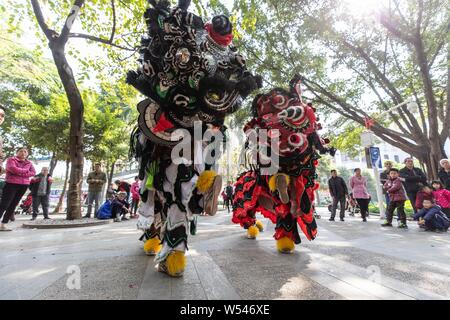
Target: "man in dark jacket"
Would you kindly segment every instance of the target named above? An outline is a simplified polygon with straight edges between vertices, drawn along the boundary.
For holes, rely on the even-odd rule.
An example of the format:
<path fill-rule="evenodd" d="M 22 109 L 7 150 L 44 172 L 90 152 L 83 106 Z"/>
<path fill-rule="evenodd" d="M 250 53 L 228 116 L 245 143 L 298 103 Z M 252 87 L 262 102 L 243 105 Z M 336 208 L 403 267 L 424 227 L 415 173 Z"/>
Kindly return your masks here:
<path fill-rule="evenodd" d="M 94 171 L 90 172 L 87 177 L 88 191 L 88 208 L 87 213 L 83 218 L 91 218 L 92 207 L 95 202 L 94 211 L 94 217 L 96 217 L 102 194 L 103 187 L 107 180 L 106 173 L 102 172 L 100 163 L 96 163 L 94 166 Z"/>
<path fill-rule="evenodd" d="M 405 188 L 407 194 L 413 208 L 414 213 L 418 212 L 415 205 L 417 193 L 426 183 L 426 177 L 422 170 L 418 168 L 414 167 L 413 160 L 412 158 L 406 158 L 404 162 L 406 166 L 399 171 L 400 178 L 402 178 L 403 184 Z"/>
<path fill-rule="evenodd" d="M 48 215 L 49 203 L 49 198 L 51 187 L 52 182 L 53 182 L 52 178 L 49 174 L 47 167 L 43 167 L 40 173 L 31 179 L 30 184 L 30 188 L 32 196 L 32 205 L 33 209 L 32 220 L 36 220 L 39 210 L 39 206 L 42 205 L 44 219 L 50 219 Z"/>
<path fill-rule="evenodd" d="M 233 189 L 232 182 L 230 181 L 228 181 L 228 184 L 225 189 L 225 193 L 227 197 L 226 204 L 228 212 L 230 212 L 230 203 L 232 203 L 233 195 Z"/>
<path fill-rule="evenodd" d="M 442 159 L 441 161 L 440 159 L 440 164 L 441 168 L 438 173 L 438 176 L 440 180 L 443 184 L 445 188 L 445 189 L 450 190 L 450 160 L 448 159 Z"/>
<path fill-rule="evenodd" d="M 333 200 L 332 205 L 332 209 L 331 216 L 329 221 L 334 221 L 336 213 L 338 201 L 340 204 L 340 220 L 344 222 L 345 210 L 346 198 L 348 195 L 348 191 L 347 186 L 345 182 L 342 178 L 338 176 L 336 170 L 331 170 L 331 177 L 328 182 L 329 190 L 331 196 Z"/>

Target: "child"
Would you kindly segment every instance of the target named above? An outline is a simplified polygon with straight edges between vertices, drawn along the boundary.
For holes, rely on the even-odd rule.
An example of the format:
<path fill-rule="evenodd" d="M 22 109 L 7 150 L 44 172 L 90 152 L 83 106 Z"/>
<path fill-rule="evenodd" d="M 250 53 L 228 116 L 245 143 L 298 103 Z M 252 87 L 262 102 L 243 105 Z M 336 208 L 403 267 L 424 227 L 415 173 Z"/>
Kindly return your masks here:
<path fill-rule="evenodd" d="M 400 217 L 400 221 L 397 228 L 407 229 L 406 219 L 406 215 L 404 209 L 404 204 L 407 199 L 405 193 L 402 183 L 399 177 L 399 169 L 391 168 L 389 172 L 389 178 L 386 182 L 383 187 L 385 191 L 389 194 L 390 199 L 390 203 L 388 207 L 387 218 L 385 222 L 380 226 L 387 227 L 392 227 L 393 214 L 396 208 L 398 214 Z"/>
<path fill-rule="evenodd" d="M 431 200 L 432 202 L 434 201 L 433 190 L 428 186 L 423 186 L 419 192 L 417 194 L 416 201 L 415 205 L 417 209 L 422 209 L 423 207 L 423 201 L 426 200 Z"/>
<path fill-rule="evenodd" d="M 432 186 L 435 191 L 433 191 L 433 195 L 435 199 L 437 206 L 438 204 L 441 208 L 443 213 L 450 219 L 450 191 L 445 189 L 443 184 L 439 181 L 432 181 Z"/>
<path fill-rule="evenodd" d="M 114 222 L 119 222 L 122 220 L 129 220 L 125 217 L 128 211 L 130 213 L 129 204 L 126 200 L 128 194 L 124 191 L 119 191 L 115 199 L 113 200 L 111 205 L 112 217 L 114 220 Z M 122 219 L 119 217 L 122 216 Z"/>
<path fill-rule="evenodd" d="M 414 216 L 414 220 L 419 220 L 419 225 L 424 226 L 426 231 L 431 231 L 446 232 L 450 226 L 450 220 L 444 215 L 439 206 L 434 204 L 431 200 L 423 200 L 423 208 L 417 212 Z"/>

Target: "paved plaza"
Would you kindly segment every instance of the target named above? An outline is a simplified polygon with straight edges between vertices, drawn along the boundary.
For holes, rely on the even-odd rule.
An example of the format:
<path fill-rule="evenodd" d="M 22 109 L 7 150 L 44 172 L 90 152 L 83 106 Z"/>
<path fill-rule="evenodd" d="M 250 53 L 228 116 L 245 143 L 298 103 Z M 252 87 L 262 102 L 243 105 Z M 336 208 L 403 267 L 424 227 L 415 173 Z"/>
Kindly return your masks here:
<path fill-rule="evenodd" d="M 15 231 L 0 233 L 0 299 L 234 299 L 450 299 L 450 233 L 442 234 L 425 232 L 418 229 L 415 222 L 410 222 L 408 231 L 395 228 L 382 229 L 378 217 L 371 217 L 368 223 L 363 223 L 357 218 L 347 218 L 345 222 L 329 222 L 327 212 L 321 208 L 322 219 L 318 220 L 319 232 L 317 239 L 308 243 L 302 235 L 303 244 L 296 246 L 296 254 L 288 255 L 277 253 L 273 237 L 274 226 L 266 219 L 262 219 L 267 229 L 255 240 L 248 240 L 240 227 L 231 223 L 229 214 L 221 210 L 215 217 L 199 217 L 198 235 L 190 237 L 187 268 L 183 278 L 172 278 L 157 272 L 152 258 L 145 255 L 138 239 L 141 234 L 135 227 L 135 220 L 98 226 L 64 229 L 25 229 L 20 227 L 26 217 L 19 217 L 11 225 Z M 79 289 L 67 285 L 75 269 L 79 271 L 81 281 Z"/>

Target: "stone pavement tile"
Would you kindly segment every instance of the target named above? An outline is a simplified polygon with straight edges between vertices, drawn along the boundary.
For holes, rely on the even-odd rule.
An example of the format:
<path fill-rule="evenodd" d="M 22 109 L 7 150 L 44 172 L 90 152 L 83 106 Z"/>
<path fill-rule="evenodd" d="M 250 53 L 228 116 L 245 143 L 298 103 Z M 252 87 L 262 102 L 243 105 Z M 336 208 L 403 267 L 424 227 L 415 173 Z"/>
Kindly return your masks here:
<path fill-rule="evenodd" d="M 192 262 L 196 269 L 206 296 L 207 300 L 236 300 L 241 299 L 221 270 L 207 252 L 204 252 L 199 255 L 192 256 Z"/>
<path fill-rule="evenodd" d="M 324 245 L 316 246 L 309 244 L 304 246 L 315 253 L 319 253 L 338 261 L 346 262 L 368 271 L 368 268 L 380 270 L 382 279 L 386 279 L 390 278 L 392 282 L 396 280 L 395 286 L 402 284 L 415 288 L 417 292 L 421 289 L 440 296 L 450 297 L 450 269 L 446 273 L 440 268 L 435 268 L 406 260 L 368 251 L 353 247 L 336 247 L 331 245 L 325 246 Z M 425 296 L 420 297 L 425 298 Z"/>
<path fill-rule="evenodd" d="M 340 299 L 341 297 L 330 290 L 298 273 L 298 267 L 274 254 L 267 252 L 263 249 L 241 250 L 228 250 L 224 251 L 220 250 L 208 251 L 227 278 L 242 299 Z M 294 258 L 292 261 L 299 261 Z"/>
<path fill-rule="evenodd" d="M 157 268 L 156 268 L 152 258 L 148 260 L 143 279 L 138 294 L 137 299 L 140 300 L 167 300 L 171 299 L 171 295 L 172 293 L 170 279 L 167 275 L 157 272 Z"/>
<path fill-rule="evenodd" d="M 91 300 L 102 299 L 110 300 L 127 299 L 135 299 L 137 297 L 147 263 L 147 256 L 118 256 L 105 259 L 95 259 L 87 260 L 79 265 L 81 273 L 81 287 L 79 290 L 75 289 L 69 289 L 66 284 L 70 275 L 67 274 L 54 283 L 50 285 L 33 299 L 70 299 L 87 299 Z"/>
<path fill-rule="evenodd" d="M 207 298 L 204 290 L 201 284 L 188 284 L 176 281 L 177 279 L 170 279 L 172 283 L 172 289 L 171 300 L 206 300 Z"/>
<path fill-rule="evenodd" d="M 354 266 L 350 263 L 344 263 L 334 257 L 332 258 L 320 254 L 312 253 L 311 256 L 312 263 L 308 267 L 308 269 L 301 272 L 312 277 L 316 278 L 314 274 L 310 271 L 317 271 L 320 273 L 328 275 L 353 287 L 355 291 L 348 299 L 376 299 L 399 300 L 409 300 L 417 297 L 417 294 L 411 295 L 411 288 L 403 288 L 403 290 L 398 290 L 400 284 L 393 286 L 388 285 L 393 281 L 390 279 L 377 277 L 377 274 L 374 274 L 372 269 L 369 270 Z"/>
<path fill-rule="evenodd" d="M 187 254 L 187 265 L 183 277 L 177 278 L 172 278 L 164 273 L 158 272 L 152 257 L 150 258 L 143 279 L 142 284 L 137 297 L 140 300 L 149 300 L 172 299 L 178 300 L 189 299 L 206 299 L 206 295 L 200 282 L 200 280 L 191 257 Z"/>

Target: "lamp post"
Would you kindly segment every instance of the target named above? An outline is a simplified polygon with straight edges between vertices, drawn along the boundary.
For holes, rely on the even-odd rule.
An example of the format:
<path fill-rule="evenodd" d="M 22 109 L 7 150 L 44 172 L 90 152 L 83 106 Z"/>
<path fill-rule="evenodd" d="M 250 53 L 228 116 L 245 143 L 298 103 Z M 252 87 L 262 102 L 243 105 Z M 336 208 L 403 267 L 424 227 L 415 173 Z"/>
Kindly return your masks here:
<path fill-rule="evenodd" d="M 362 146 L 365 148 L 365 153 L 368 158 L 367 164 L 368 168 L 372 167 L 374 175 L 376 182 L 376 189 L 378 201 L 378 205 L 380 210 L 380 219 L 385 219 L 385 209 L 383 200 L 383 196 L 379 172 L 377 164 L 373 162 L 371 150 L 375 143 L 375 135 L 370 129 L 376 122 L 375 118 L 365 118 L 365 126 L 367 130 L 362 132 L 360 137 Z M 388 113 L 401 107 L 406 105 L 411 112 L 415 112 L 418 108 L 418 104 L 414 101 L 413 97 L 385 111 L 378 115 L 377 114 L 377 118 L 381 118 Z M 378 159 L 375 160 L 381 161 L 381 155 L 378 151 Z"/>
<path fill-rule="evenodd" d="M 375 137 L 372 131 L 366 130 L 361 133 L 361 145 L 365 148 L 365 152 L 367 160 L 367 167 L 373 169 L 373 172 L 376 183 L 376 189 L 378 201 L 378 204 L 380 212 L 380 219 L 385 219 L 385 209 L 383 200 L 383 196 L 380 179 L 378 167 L 377 165 L 378 161 L 381 161 L 381 155 L 378 148 L 378 153 L 377 159 L 373 159 L 374 157 L 374 152 L 370 152 L 375 143 Z"/>

